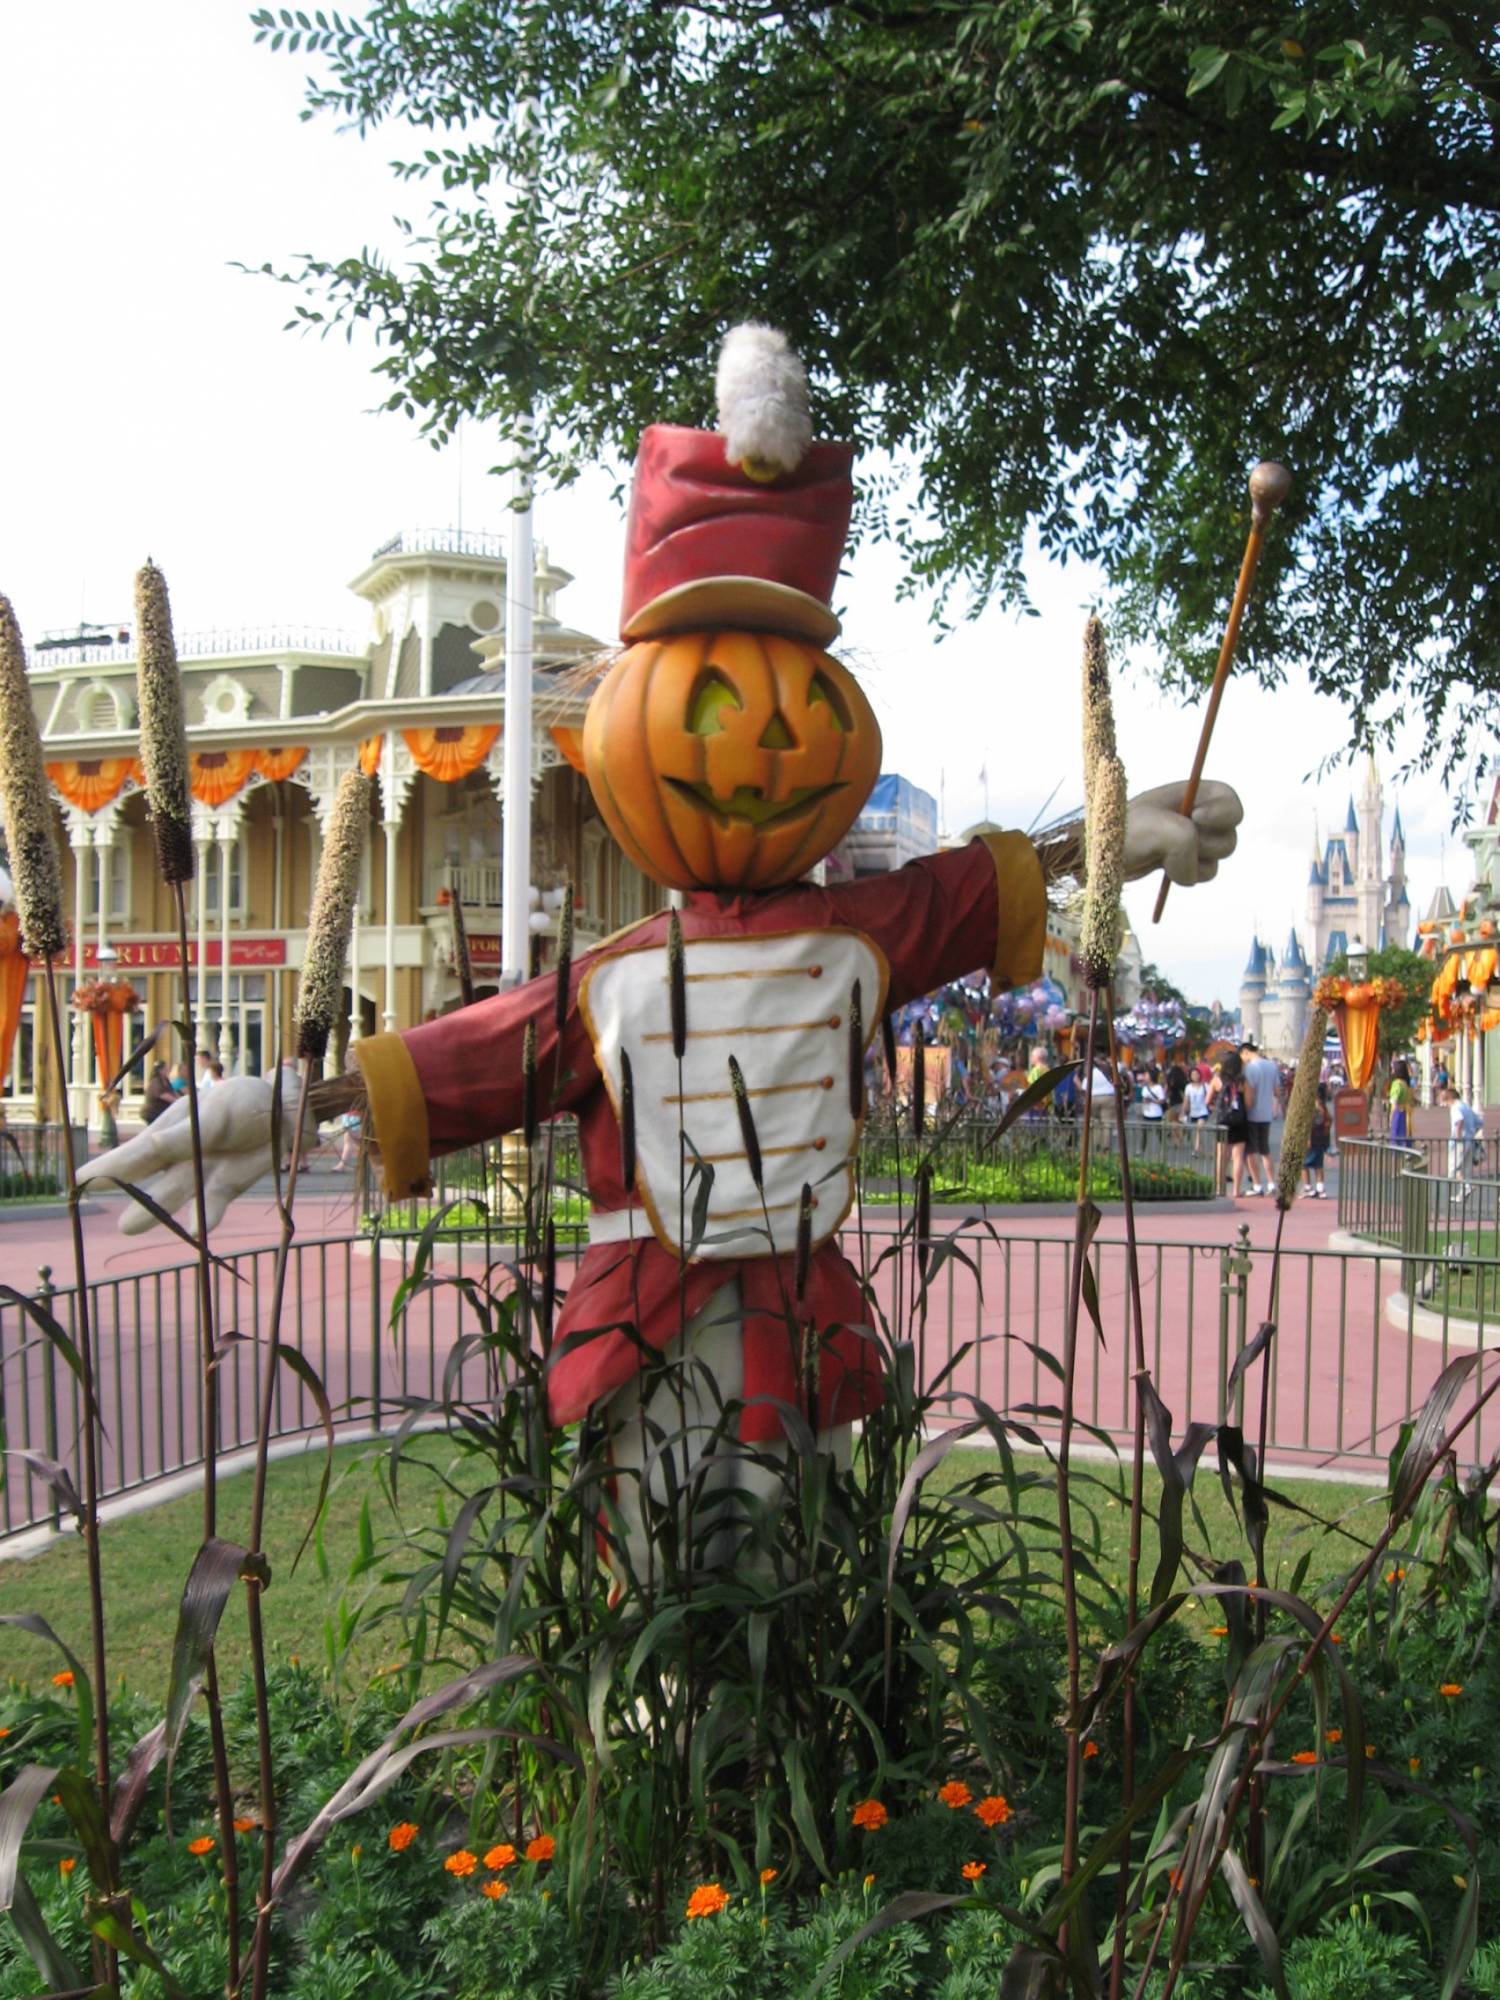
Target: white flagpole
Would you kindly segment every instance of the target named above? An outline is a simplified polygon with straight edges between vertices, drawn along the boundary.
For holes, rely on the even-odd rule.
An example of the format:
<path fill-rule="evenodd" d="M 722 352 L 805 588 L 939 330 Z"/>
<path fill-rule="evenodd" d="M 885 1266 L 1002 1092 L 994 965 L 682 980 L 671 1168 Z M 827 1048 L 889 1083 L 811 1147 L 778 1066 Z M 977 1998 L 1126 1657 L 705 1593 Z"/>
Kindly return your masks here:
<path fill-rule="evenodd" d="M 517 984 L 526 977 L 529 946 L 529 894 L 531 867 L 532 746 L 532 677 L 534 642 L 534 533 L 531 470 L 524 457 L 530 443 L 524 432 L 518 440 L 506 591 L 502 836 L 501 984 Z"/>

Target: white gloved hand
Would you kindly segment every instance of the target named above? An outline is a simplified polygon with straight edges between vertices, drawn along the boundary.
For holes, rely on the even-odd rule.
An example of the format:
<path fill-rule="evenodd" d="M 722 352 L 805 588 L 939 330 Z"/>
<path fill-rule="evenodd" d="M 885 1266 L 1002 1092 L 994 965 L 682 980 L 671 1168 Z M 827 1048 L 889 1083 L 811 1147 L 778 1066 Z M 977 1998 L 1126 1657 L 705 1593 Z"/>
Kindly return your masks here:
<path fill-rule="evenodd" d="M 204 1169 L 206 1218 L 210 1230 L 219 1223 L 230 1202 L 271 1171 L 273 1083 L 271 1078 L 234 1077 L 217 1084 L 198 1099 Z M 78 1173 L 79 1183 L 115 1179 L 139 1186 L 170 1213 L 191 1205 L 194 1194 L 190 1107 L 184 1095 L 138 1135 L 86 1164 Z M 300 1085 L 296 1070 L 286 1067 L 282 1073 L 282 1149 L 289 1151 Z M 156 1225 L 152 1214 L 137 1203 L 127 1200 L 118 1225 L 122 1234 L 139 1234 Z M 304 1148 L 316 1143 L 316 1122 L 310 1117 L 304 1126 Z"/>
<path fill-rule="evenodd" d="M 1190 817 L 1178 810 L 1185 786 L 1182 782 L 1154 788 L 1128 801 L 1123 874 L 1128 882 L 1164 869 L 1172 882 L 1188 887 L 1214 878 L 1219 862 L 1233 852 L 1244 807 L 1235 791 L 1224 783 L 1203 781 Z"/>

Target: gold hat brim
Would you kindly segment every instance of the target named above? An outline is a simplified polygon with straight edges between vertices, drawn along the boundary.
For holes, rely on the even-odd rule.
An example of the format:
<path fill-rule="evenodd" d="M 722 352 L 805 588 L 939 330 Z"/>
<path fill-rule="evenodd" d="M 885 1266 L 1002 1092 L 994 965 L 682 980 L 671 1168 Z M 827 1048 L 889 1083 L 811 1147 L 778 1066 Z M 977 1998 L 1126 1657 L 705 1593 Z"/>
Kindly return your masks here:
<path fill-rule="evenodd" d="M 677 631 L 715 629 L 764 631 L 809 641 L 826 648 L 840 633 L 840 621 L 826 604 L 792 587 L 750 576 L 720 576 L 699 579 L 676 587 L 641 607 L 626 624 L 622 636 L 630 641 L 661 637 Z"/>

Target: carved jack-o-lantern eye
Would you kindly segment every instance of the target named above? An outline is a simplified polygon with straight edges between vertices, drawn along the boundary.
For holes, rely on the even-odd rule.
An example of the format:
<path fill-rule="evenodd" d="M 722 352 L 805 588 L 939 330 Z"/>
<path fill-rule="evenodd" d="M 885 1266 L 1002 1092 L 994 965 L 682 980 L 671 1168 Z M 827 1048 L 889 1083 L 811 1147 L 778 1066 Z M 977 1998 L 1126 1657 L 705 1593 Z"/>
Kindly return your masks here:
<path fill-rule="evenodd" d="M 852 726 L 849 711 L 842 695 L 822 673 L 813 674 L 807 698 L 810 711 L 819 706 L 826 707 L 834 728 L 846 734 Z"/>
<path fill-rule="evenodd" d="M 723 713 L 726 709 L 741 710 L 743 703 L 723 674 L 710 670 L 700 677 L 694 689 L 689 706 L 687 725 L 690 732 L 697 736 L 708 736 L 720 732 L 723 727 Z"/>

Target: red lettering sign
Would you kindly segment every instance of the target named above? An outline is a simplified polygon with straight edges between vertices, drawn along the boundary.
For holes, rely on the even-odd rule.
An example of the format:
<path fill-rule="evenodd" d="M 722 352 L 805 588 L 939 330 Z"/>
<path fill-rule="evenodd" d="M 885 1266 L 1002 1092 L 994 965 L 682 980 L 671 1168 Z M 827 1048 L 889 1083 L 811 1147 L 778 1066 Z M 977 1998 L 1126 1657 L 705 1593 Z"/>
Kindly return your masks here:
<path fill-rule="evenodd" d="M 84 968 L 95 971 L 112 967 L 121 971 L 172 971 L 180 965 L 177 942 L 166 939 L 111 939 L 114 959 L 106 959 L 101 969 L 96 942 L 89 942 L 84 949 Z M 285 937 L 232 937 L 230 941 L 230 969 L 273 968 L 287 964 L 287 950 Z M 222 939 L 209 939 L 206 946 L 205 965 L 215 969 L 222 964 Z M 190 937 L 188 945 L 189 965 L 198 965 L 197 941 Z"/>
<path fill-rule="evenodd" d="M 470 961 L 472 966 L 499 967 L 502 961 L 501 939 L 498 935 L 469 933 L 468 940 Z"/>

